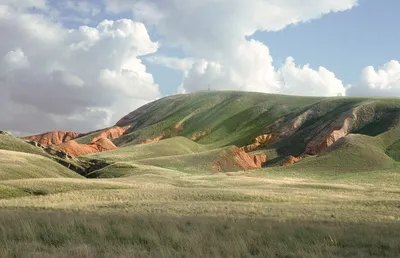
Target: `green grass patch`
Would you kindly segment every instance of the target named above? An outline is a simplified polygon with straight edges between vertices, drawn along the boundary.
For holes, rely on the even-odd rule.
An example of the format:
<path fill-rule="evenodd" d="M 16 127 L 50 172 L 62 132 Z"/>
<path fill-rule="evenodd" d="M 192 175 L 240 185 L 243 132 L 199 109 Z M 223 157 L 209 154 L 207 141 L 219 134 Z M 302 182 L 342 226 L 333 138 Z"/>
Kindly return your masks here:
<path fill-rule="evenodd" d="M 395 160 L 399 162 L 400 162 L 400 140 L 399 140 L 396 142 L 387 149 L 387 154 Z"/>

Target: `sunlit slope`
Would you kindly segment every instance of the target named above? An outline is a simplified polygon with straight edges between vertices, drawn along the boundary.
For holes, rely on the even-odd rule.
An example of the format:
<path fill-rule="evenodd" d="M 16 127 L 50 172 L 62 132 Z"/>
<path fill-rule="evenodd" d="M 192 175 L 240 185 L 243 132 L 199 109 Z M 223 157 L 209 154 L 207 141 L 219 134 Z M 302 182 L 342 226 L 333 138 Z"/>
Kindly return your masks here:
<path fill-rule="evenodd" d="M 61 165 L 55 161 L 41 149 L 29 144 L 22 140 L 10 135 L 0 134 L 0 180 L 31 178 L 51 178 L 66 177 L 81 178 L 78 174 Z"/>
<path fill-rule="evenodd" d="M 18 179 L 29 178 L 57 178 L 62 177 L 81 178 L 81 176 L 65 167 L 52 160 L 52 159 L 37 155 L 20 152 L 0 150 L 0 180 Z"/>
<path fill-rule="evenodd" d="M 143 140 L 163 136 L 168 137 L 180 135 L 203 144 L 211 144 L 216 147 L 232 145 L 243 145 L 252 140 L 253 136 L 257 135 L 264 127 L 284 115 L 317 102 L 323 98 L 299 97 L 258 93 L 224 91 L 220 92 L 208 91 L 167 97 L 148 104 L 140 108 L 121 119 L 117 124 L 118 126 L 133 125 L 122 137 L 114 141 L 118 146 L 129 143 L 134 144 L 139 143 Z"/>
<path fill-rule="evenodd" d="M 394 152 L 395 141 L 400 138 L 400 127 L 398 127 L 376 137 L 359 134 L 351 134 L 339 140 L 324 153 L 317 156 L 307 158 L 292 167 L 292 169 L 303 168 L 316 171 L 326 171 L 345 172 L 366 171 L 393 168 L 397 166 L 396 157 L 396 152 Z M 386 152 L 389 146 L 391 146 L 390 150 Z"/>
<path fill-rule="evenodd" d="M 89 158 L 100 159 L 110 161 L 130 161 L 150 158 L 179 155 L 190 154 L 201 152 L 208 150 L 207 146 L 202 145 L 192 141 L 184 137 L 174 137 L 172 138 L 149 144 L 128 145 L 120 147 L 119 149 L 112 151 L 104 152 L 86 156 Z"/>
<path fill-rule="evenodd" d="M 114 142 L 119 146 L 118 150 L 96 154 L 89 157 L 114 162 L 128 162 L 142 160 L 149 160 L 145 164 L 187 171 L 199 170 L 212 172 L 214 163 L 219 160 L 218 149 L 236 146 L 248 153 L 267 153 L 267 161 L 263 166 L 278 166 L 291 157 L 302 160 L 296 165 L 335 171 L 345 168 L 349 171 L 368 169 L 385 169 L 397 166 L 400 136 L 397 129 L 400 123 L 400 99 L 380 98 L 350 98 L 346 97 L 320 98 L 302 97 L 231 91 L 218 92 L 208 91 L 167 97 L 148 104 L 124 117 L 116 125 L 132 127 Z M 236 150 L 231 158 L 235 159 Z"/>
<path fill-rule="evenodd" d="M 21 152 L 39 155 L 48 157 L 48 155 L 41 149 L 27 143 L 23 140 L 12 136 L 7 134 L 0 134 L 0 150 L 5 150 Z"/>

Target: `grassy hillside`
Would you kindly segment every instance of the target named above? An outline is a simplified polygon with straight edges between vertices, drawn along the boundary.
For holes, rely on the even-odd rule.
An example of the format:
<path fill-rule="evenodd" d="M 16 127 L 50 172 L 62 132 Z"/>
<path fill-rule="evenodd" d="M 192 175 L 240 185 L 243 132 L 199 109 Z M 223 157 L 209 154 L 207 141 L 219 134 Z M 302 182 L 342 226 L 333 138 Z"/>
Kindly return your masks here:
<path fill-rule="evenodd" d="M 209 92 L 199 92 L 191 94 L 177 95 L 164 98 L 146 105 L 133 112 L 120 120 L 117 126 L 132 125 L 131 129 L 122 137 L 115 141 L 119 145 L 130 143 L 137 143 L 146 138 L 153 138 L 161 135 L 174 136 L 178 135 L 190 138 L 196 134 L 206 133 L 197 140 L 201 144 L 211 144 L 215 147 L 234 145 L 243 145 L 249 141 L 267 125 L 273 122 L 281 116 L 322 100 L 322 98 L 294 97 L 290 96 L 243 92 L 233 92 L 229 91 L 221 92 Z"/>
<path fill-rule="evenodd" d="M 18 179 L 27 178 L 46 178 L 65 177 L 80 178 L 81 176 L 56 162 L 54 158 L 49 155 L 40 148 L 34 146 L 27 143 L 23 140 L 17 138 L 10 135 L 0 134 L 0 180 Z"/>
<path fill-rule="evenodd" d="M 395 160 L 399 162 L 400 162 L 400 140 L 398 140 L 390 146 L 388 147 L 387 152 L 388 156 L 389 156 Z"/>
<path fill-rule="evenodd" d="M 52 159 L 37 155 L 20 152 L 0 150 L 0 180 L 20 179 L 25 178 L 56 178 L 61 177 L 82 178 L 78 174 L 72 171 L 52 160 Z"/>
<path fill-rule="evenodd" d="M 211 91 L 172 96 L 148 104 L 121 119 L 117 124 L 118 126 L 133 125 L 124 135 L 114 141 L 120 148 L 115 151 L 96 154 L 89 157 L 111 161 L 128 162 L 140 160 L 144 164 L 185 171 L 194 171 L 211 172 L 211 166 L 218 157 L 218 149 L 234 145 L 241 147 L 254 146 L 247 150 L 268 153 L 268 166 L 278 165 L 290 155 L 297 157 L 309 153 L 314 157 L 307 158 L 297 165 L 334 172 L 339 171 L 359 171 L 365 169 L 383 169 L 392 168 L 397 165 L 399 133 L 391 133 L 391 139 L 387 143 L 384 135 L 398 127 L 400 120 L 400 99 L 358 98 L 337 97 L 333 98 L 313 98 L 241 92 L 215 92 Z M 142 140 L 157 138 L 161 136 L 167 139 L 153 144 L 139 145 Z M 253 146 L 257 136 L 264 136 L 265 142 Z M 352 136 L 343 138 L 334 147 L 328 148 L 332 143 L 348 134 Z"/>
<path fill-rule="evenodd" d="M 49 157 L 43 150 L 27 143 L 23 140 L 17 138 L 10 135 L 2 134 L 0 134 L 0 150 L 5 150 L 21 152 L 39 155 L 42 156 Z"/>
<path fill-rule="evenodd" d="M 358 171 L 363 171 L 392 168 L 395 166 L 395 162 L 392 158 L 385 154 L 385 150 L 381 139 L 363 135 L 358 135 L 352 134 L 341 139 L 325 153 L 321 155 L 307 158 L 303 161 L 295 165 L 294 168 L 302 168 L 311 169 L 315 171 L 319 171 L 322 173 L 326 171 L 333 172 L 331 171 L 342 173 Z"/>
<path fill-rule="evenodd" d="M 100 153 L 86 156 L 90 158 L 94 158 L 103 159 L 109 161 L 126 161 L 139 160 L 149 158 L 180 155 L 191 154 L 206 151 L 208 148 L 205 146 L 196 143 L 186 138 L 182 137 L 174 137 L 174 138 L 163 140 L 159 142 L 149 144 L 135 145 L 129 145 L 121 147 L 117 150 Z"/>

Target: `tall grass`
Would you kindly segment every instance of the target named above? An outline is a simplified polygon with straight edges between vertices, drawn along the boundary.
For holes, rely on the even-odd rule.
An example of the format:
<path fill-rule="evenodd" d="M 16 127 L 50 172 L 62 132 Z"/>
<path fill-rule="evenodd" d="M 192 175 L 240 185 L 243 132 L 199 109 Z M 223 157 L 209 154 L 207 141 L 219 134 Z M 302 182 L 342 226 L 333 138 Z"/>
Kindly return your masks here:
<path fill-rule="evenodd" d="M 203 217 L 181 217 L 127 216 L 119 214 L 99 215 L 88 213 L 53 212 L 17 210 L 0 210 L 0 257 L 191 257 L 380 257 L 398 257 L 400 250 L 400 223 L 353 223 L 302 221 L 289 220 L 280 222 L 260 219 L 223 219 Z"/>

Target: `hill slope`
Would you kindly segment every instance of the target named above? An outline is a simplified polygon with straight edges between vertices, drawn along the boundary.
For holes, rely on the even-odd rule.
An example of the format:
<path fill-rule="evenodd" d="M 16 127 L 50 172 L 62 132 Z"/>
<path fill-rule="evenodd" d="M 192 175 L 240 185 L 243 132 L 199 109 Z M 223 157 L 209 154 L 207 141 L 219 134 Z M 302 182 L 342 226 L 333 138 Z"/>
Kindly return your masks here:
<path fill-rule="evenodd" d="M 80 178 L 81 176 L 56 162 L 55 160 L 42 149 L 29 144 L 22 140 L 7 134 L 0 134 L 0 180 L 18 179 L 27 178 L 50 178 L 65 177 Z"/>
<path fill-rule="evenodd" d="M 202 171 L 214 171 L 211 165 L 218 161 L 219 155 L 218 149 L 234 145 L 249 153 L 268 153 L 268 162 L 261 164 L 264 166 L 294 163 L 310 156 L 319 156 L 302 162 L 303 166 L 326 168 L 327 166 L 334 170 L 348 166 L 357 169 L 369 169 L 371 162 L 374 169 L 386 168 L 395 166 L 398 159 L 400 135 L 396 129 L 400 124 L 400 99 L 358 98 L 337 97 L 333 98 L 321 98 L 301 97 L 242 92 L 218 92 L 208 91 L 167 97 L 148 104 L 123 117 L 116 125 L 120 127 L 131 126 L 121 137 L 114 139 L 114 143 L 121 148 L 116 151 L 101 153 L 92 157 L 121 162 L 146 159 L 145 164 L 184 170 L 200 166 Z M 180 144 L 184 139 L 175 136 L 181 136 L 196 142 L 197 151 L 192 152 Z M 350 155 L 356 151 L 353 161 L 347 158 L 336 160 L 342 155 Z M 390 144 L 381 144 L 390 130 L 391 137 Z M 235 160 L 235 150 L 230 159 Z M 367 151 L 376 149 L 376 153 Z M 140 145 L 145 143 L 154 143 L 147 145 Z"/>
<path fill-rule="evenodd" d="M 301 97 L 245 92 L 217 92 L 212 91 L 208 92 L 199 92 L 190 94 L 176 95 L 164 98 L 148 104 L 123 117 L 116 126 L 132 125 L 130 129 L 121 137 L 115 140 L 116 145 L 133 144 L 160 137 L 167 138 L 179 135 L 186 137 L 202 144 L 211 144 L 215 147 L 234 145 L 241 146 L 252 140 L 264 127 L 284 115 L 322 100 L 322 98 Z"/>

